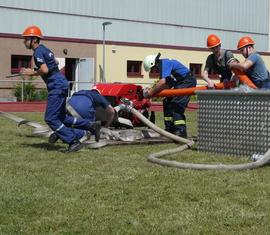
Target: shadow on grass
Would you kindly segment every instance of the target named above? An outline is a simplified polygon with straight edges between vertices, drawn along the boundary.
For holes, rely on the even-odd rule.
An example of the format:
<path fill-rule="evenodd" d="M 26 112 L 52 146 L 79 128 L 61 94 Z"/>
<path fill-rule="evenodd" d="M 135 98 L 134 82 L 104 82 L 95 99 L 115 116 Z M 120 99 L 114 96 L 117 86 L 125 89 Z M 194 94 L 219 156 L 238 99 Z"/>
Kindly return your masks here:
<path fill-rule="evenodd" d="M 67 149 L 63 149 L 63 146 L 55 145 L 47 143 L 31 143 L 33 144 L 27 143 L 21 144 L 22 147 L 29 147 L 43 149 L 43 150 L 45 149 L 49 151 L 54 151 L 65 152 L 66 150 Z"/>
<path fill-rule="evenodd" d="M 42 139 L 47 138 L 45 137 L 39 136 L 37 135 L 28 134 L 24 135 L 21 135 L 28 138 Z"/>

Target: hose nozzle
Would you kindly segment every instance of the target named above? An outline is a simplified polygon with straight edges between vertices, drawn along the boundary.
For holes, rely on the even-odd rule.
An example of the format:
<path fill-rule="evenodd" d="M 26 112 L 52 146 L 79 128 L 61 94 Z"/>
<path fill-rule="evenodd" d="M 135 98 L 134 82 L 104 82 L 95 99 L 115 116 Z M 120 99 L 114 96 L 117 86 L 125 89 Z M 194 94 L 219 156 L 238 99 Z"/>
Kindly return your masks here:
<path fill-rule="evenodd" d="M 123 104 L 124 104 L 127 111 L 130 111 L 133 107 L 133 102 L 126 98 L 122 98 L 120 99 Z"/>

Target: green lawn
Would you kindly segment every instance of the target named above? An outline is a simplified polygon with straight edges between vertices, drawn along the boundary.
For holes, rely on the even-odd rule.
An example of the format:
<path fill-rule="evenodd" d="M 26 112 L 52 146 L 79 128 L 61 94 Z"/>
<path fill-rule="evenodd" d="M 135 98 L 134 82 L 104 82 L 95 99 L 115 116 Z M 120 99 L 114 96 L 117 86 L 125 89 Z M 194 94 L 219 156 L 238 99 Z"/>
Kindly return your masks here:
<path fill-rule="evenodd" d="M 87 149 L 78 153 L 66 154 L 62 152 L 66 146 L 62 144 L 49 145 L 45 139 L 30 136 L 31 130 L 25 127 L 17 128 L 13 122 L 0 118 L 1 133 L 0 138 L 1 149 L 0 154 L 0 234 L 212 234 L 270 234 L 270 203 L 269 199 L 270 189 L 270 172 L 269 167 L 238 172 L 181 170 L 155 165 L 146 161 L 146 157 L 149 153 L 156 152 L 163 149 L 177 147 L 173 144 L 129 146 L 111 146 L 96 150 Z M 237 159 L 200 153 L 190 150 L 171 157 L 180 161 L 213 163 L 222 162 L 228 163 L 247 162 L 244 158 Z M 196 135 L 196 112 L 188 112 L 189 135 Z M 42 114 L 24 114 L 19 115 L 37 121 L 42 121 Z M 158 122 L 161 126 L 161 114 L 158 114 Z"/>

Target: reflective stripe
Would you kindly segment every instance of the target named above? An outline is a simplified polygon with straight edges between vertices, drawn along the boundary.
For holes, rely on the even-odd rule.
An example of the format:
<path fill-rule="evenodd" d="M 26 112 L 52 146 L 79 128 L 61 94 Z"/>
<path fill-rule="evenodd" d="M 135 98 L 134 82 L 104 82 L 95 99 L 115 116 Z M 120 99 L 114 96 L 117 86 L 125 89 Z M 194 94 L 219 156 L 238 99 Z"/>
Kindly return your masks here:
<path fill-rule="evenodd" d="M 171 117 L 164 117 L 164 120 L 167 121 L 172 121 L 174 119 Z"/>
<path fill-rule="evenodd" d="M 178 121 L 174 121 L 174 125 L 185 125 L 186 124 L 185 120 L 176 120 Z"/>
<path fill-rule="evenodd" d="M 78 118 L 74 117 L 73 124 L 71 125 L 75 125 L 77 121 L 77 119 Z"/>
<path fill-rule="evenodd" d="M 55 130 L 56 132 L 61 130 L 64 126 L 64 124 L 60 124 L 62 125 L 57 129 Z"/>
<path fill-rule="evenodd" d="M 77 121 L 77 118 L 75 116 L 73 122 L 71 126 L 73 128 L 75 128 L 75 125 Z"/>
<path fill-rule="evenodd" d="M 67 102 L 66 104 L 66 108 L 69 113 L 74 117 L 81 118 L 81 117 L 75 109 Z"/>

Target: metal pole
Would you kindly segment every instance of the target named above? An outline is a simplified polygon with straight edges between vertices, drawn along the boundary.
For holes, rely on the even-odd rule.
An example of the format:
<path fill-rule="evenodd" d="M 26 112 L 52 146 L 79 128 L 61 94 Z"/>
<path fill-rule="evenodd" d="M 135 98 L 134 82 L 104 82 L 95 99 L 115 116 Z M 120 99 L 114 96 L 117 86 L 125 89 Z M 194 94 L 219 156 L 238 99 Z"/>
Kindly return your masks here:
<path fill-rule="evenodd" d="M 103 69 L 102 74 L 102 82 L 106 83 L 105 72 L 105 27 L 108 25 L 112 24 L 112 22 L 104 22 L 102 23 L 103 29 L 103 60 L 102 71 Z"/>
<path fill-rule="evenodd" d="M 24 80 L 22 80 L 22 84 L 21 88 L 22 86 L 21 95 L 21 102 L 24 102 Z"/>
<path fill-rule="evenodd" d="M 106 83 L 104 82 L 106 82 L 105 77 L 105 25 L 103 22 L 103 58 L 102 73 L 102 82 Z"/>

